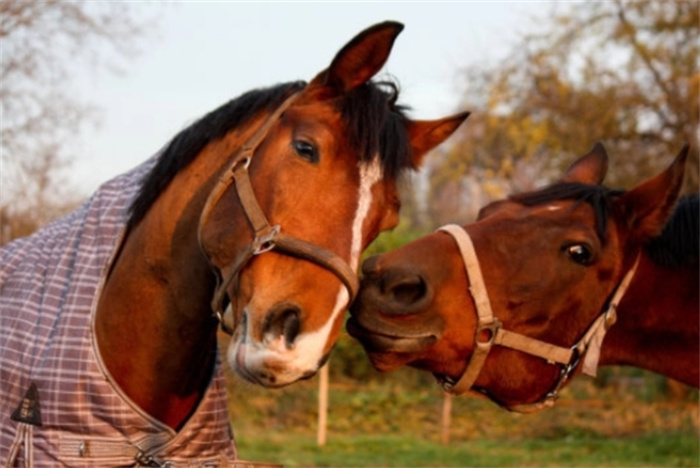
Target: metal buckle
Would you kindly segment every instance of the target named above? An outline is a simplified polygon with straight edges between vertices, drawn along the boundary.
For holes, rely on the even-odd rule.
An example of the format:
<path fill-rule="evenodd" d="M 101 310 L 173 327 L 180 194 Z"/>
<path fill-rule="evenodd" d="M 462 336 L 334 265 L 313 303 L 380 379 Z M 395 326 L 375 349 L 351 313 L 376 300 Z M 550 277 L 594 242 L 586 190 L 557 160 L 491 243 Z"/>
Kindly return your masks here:
<path fill-rule="evenodd" d="M 275 248 L 275 244 L 274 239 L 279 235 L 281 227 L 278 225 L 273 226 L 264 234 L 255 238 L 252 243 L 252 255 L 258 255 L 267 252 Z"/>
<path fill-rule="evenodd" d="M 494 318 L 492 323 L 486 324 L 482 323 L 478 325 L 475 334 L 475 345 L 478 347 L 488 347 L 492 346 L 500 328 L 502 328 L 502 323 L 496 318 Z M 489 335 L 488 339 L 484 341 L 479 340 L 479 335 L 484 331 L 488 331 Z"/>
<path fill-rule="evenodd" d="M 148 455 L 143 451 L 139 449 L 139 450 L 135 457 L 134 457 L 138 465 L 139 466 L 159 468 L 170 468 L 172 465 L 172 463 L 168 461 L 161 461 L 154 457 L 150 455 Z"/>
<path fill-rule="evenodd" d="M 236 173 L 236 171 L 242 168 L 242 169 L 246 170 L 249 168 L 252 158 L 248 156 L 239 159 L 233 163 L 231 167 L 231 171 L 232 173 Z"/>

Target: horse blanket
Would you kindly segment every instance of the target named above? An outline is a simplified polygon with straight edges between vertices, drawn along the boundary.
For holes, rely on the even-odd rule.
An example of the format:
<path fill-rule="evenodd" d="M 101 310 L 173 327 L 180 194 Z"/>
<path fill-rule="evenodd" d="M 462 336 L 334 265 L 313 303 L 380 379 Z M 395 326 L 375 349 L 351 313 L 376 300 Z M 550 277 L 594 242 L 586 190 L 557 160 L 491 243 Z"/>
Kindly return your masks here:
<path fill-rule="evenodd" d="M 124 395 L 101 362 L 93 328 L 96 306 L 106 274 L 123 237 L 130 204 L 138 191 L 141 181 L 155 163 L 155 156 L 136 168 L 106 183 L 78 210 L 29 236 L 4 245 L 0 251 L 0 466 L 29 466 L 38 468 L 75 467 L 167 466 L 171 467 L 228 466 L 237 458 L 226 402 L 226 390 L 220 357 L 205 396 L 185 426 L 178 433 L 146 414 Z"/>

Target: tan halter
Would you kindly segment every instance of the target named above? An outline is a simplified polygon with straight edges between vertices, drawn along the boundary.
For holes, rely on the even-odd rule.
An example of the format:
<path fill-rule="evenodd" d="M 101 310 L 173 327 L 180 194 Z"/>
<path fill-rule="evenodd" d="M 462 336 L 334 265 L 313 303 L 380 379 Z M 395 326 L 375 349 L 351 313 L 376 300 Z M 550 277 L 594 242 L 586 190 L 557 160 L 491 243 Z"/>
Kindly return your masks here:
<path fill-rule="evenodd" d="M 359 289 L 359 283 L 356 273 L 342 258 L 330 251 L 308 242 L 285 234 L 279 225 L 271 225 L 260 207 L 252 187 L 248 169 L 255 152 L 273 125 L 296 98 L 297 93 L 286 99 L 267 119 L 251 138 L 234 154 L 229 168 L 224 172 L 211 192 L 201 214 L 198 232 L 201 247 L 202 230 L 209 218 L 213 209 L 230 186 L 234 184 L 241 204 L 255 237 L 225 270 L 217 271 L 217 285 L 212 302 L 212 310 L 225 332 L 232 334 L 235 327 L 227 325 L 224 320 L 224 303 L 228 289 L 232 282 L 237 281 L 240 272 L 253 257 L 269 251 L 274 250 L 315 263 L 335 274 L 347 288 L 350 302 L 354 299 Z"/>
<path fill-rule="evenodd" d="M 570 348 L 557 346 L 504 329 L 498 318 L 494 317 L 476 253 L 471 239 L 466 230 L 457 225 L 447 225 L 437 229 L 451 235 L 456 242 L 463 260 L 470 284 L 469 289 L 475 304 L 478 321 L 474 337 L 475 347 L 462 376 L 454 382 L 442 377 L 438 378 L 445 391 L 454 394 L 461 394 L 471 390 L 484 364 L 489 351 L 494 344 L 513 349 L 542 358 L 551 364 L 557 364 L 562 367 L 559 378 L 552 388 L 539 402 L 505 407 L 512 411 L 527 413 L 535 412 L 554 405 L 559 392 L 575 370 L 584 355 L 582 372 L 595 377 L 600 354 L 600 350 L 605 333 L 616 322 L 616 309 L 631 281 L 639 261 L 639 257 L 618 286 L 606 310 L 599 315 L 579 341 Z M 488 331 L 487 341 L 480 341 L 479 336 L 484 331 Z M 488 396 L 486 390 L 474 389 Z M 492 398 L 498 405 L 505 406 Z"/>

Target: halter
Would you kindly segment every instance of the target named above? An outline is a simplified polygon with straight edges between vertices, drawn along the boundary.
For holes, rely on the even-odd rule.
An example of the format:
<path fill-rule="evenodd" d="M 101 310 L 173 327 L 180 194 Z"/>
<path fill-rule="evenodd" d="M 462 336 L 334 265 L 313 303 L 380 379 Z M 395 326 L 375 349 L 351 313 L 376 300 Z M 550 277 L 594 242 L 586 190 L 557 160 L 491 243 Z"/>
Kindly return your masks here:
<path fill-rule="evenodd" d="M 241 271 L 253 257 L 273 250 L 312 262 L 334 273 L 347 288 L 350 302 L 355 298 L 359 288 L 359 282 L 356 274 L 342 258 L 328 250 L 306 241 L 285 234 L 279 225 L 271 225 L 261 208 L 253 189 L 248 169 L 255 152 L 273 126 L 283 113 L 294 101 L 299 94 L 295 93 L 286 99 L 267 119 L 251 138 L 244 143 L 232 157 L 232 162 L 229 167 L 222 175 L 208 197 L 201 214 L 198 230 L 199 243 L 207 259 L 202 242 L 202 230 L 216 205 L 231 185 L 235 185 L 240 203 L 254 234 L 253 240 L 240 252 L 229 266 L 216 272 L 217 285 L 211 304 L 213 313 L 221 325 L 222 330 L 229 334 L 233 334 L 233 327 L 224 322 L 224 304 L 229 286 L 237 280 Z"/>
<path fill-rule="evenodd" d="M 474 337 L 475 348 L 461 377 L 455 381 L 446 377 L 436 377 L 446 392 L 458 395 L 471 390 L 484 364 L 489 351 L 494 344 L 513 349 L 544 359 L 550 364 L 562 366 L 559 377 L 550 391 L 539 402 L 509 406 L 504 405 L 489 395 L 485 389 L 475 389 L 508 410 L 525 413 L 535 412 L 553 406 L 560 391 L 576 369 L 583 358 L 582 372 L 595 377 L 600 354 L 600 350 L 605 333 L 616 322 L 616 309 L 630 283 L 638 265 L 639 256 L 618 286 L 607 308 L 595 319 L 581 339 L 570 348 L 561 347 L 504 329 L 501 322 L 493 314 L 477 256 L 469 234 L 459 225 L 447 225 L 437 229 L 451 235 L 456 242 L 463 260 L 470 284 L 469 289 L 474 301 L 478 320 Z M 485 340 L 480 340 L 483 331 L 487 336 Z"/>

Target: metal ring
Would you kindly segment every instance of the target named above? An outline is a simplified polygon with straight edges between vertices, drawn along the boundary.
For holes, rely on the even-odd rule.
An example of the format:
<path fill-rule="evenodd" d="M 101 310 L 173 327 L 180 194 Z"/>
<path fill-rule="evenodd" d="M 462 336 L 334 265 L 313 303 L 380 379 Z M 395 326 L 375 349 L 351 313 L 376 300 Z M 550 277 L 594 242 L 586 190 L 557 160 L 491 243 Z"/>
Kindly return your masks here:
<path fill-rule="evenodd" d="M 267 252 L 275 248 L 276 245 L 274 240 L 279 234 L 281 229 L 279 225 L 276 225 L 271 227 L 269 231 L 263 235 L 259 236 L 254 239 L 252 244 L 253 248 L 252 255 L 258 255 Z"/>
<path fill-rule="evenodd" d="M 249 157 L 244 157 L 239 159 L 232 164 L 231 168 L 231 172 L 235 173 L 239 168 L 246 170 L 249 168 L 252 158 L 248 156 Z"/>
<path fill-rule="evenodd" d="M 475 342 L 476 346 L 491 346 L 494 342 L 498 333 L 498 330 L 502 327 L 502 323 L 497 319 L 495 317 L 493 322 L 489 324 L 482 324 L 484 323 L 478 325 L 475 334 Z M 489 331 L 489 336 L 486 341 L 480 341 L 479 336 L 482 331 Z"/>

